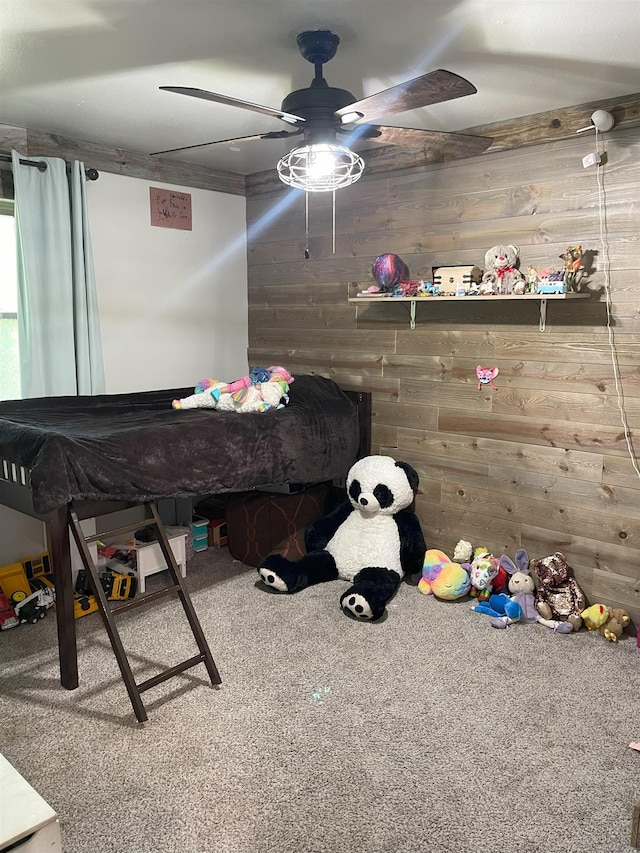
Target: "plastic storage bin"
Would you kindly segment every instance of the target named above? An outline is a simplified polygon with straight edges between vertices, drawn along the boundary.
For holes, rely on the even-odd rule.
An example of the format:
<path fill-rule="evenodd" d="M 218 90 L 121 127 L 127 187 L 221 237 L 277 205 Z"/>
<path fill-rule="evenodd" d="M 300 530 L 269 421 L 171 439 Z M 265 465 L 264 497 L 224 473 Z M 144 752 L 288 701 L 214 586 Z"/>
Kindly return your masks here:
<path fill-rule="evenodd" d="M 208 528 L 209 520 L 199 516 L 194 516 L 191 523 L 193 549 L 196 552 L 205 551 L 208 547 Z"/>

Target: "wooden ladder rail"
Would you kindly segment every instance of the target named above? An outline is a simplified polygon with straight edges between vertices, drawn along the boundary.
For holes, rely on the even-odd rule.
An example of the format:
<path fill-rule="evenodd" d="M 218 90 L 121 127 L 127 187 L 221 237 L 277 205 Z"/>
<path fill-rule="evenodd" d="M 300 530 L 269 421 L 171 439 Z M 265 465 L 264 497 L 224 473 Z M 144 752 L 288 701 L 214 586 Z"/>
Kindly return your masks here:
<path fill-rule="evenodd" d="M 87 545 L 97 540 L 130 532 L 140 528 L 140 521 L 89 536 L 85 536 L 73 504 L 69 504 L 68 523 L 95 596 L 102 619 L 110 641 L 137 720 L 142 723 L 149 719 L 141 697 L 141 693 L 200 663 L 204 663 L 213 685 L 221 684 L 221 679 L 187 589 L 181 576 L 163 524 L 158 514 L 155 502 L 146 502 L 145 509 L 149 523 L 157 528 L 159 544 L 171 576 L 172 584 L 160 590 L 129 601 L 115 608 L 110 608 L 103 588 L 100 582 L 97 569 Z M 136 682 L 117 628 L 115 617 L 120 614 L 151 603 L 172 593 L 177 593 L 199 650 L 198 654 L 167 669 L 140 683 Z"/>

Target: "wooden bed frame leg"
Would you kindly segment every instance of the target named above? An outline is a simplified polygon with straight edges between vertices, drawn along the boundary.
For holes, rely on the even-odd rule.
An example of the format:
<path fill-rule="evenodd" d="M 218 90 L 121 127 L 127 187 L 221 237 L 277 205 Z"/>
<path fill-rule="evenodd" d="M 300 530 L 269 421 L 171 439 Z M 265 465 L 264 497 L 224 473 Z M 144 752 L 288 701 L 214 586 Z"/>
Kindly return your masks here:
<path fill-rule="evenodd" d="M 52 513 L 47 523 L 47 538 L 49 554 L 53 569 L 56 598 L 56 612 L 58 636 L 61 685 L 70 690 L 76 689 L 79 683 L 77 657 L 76 630 L 74 612 L 74 597 L 69 536 L 67 517 L 68 510 L 65 505 Z"/>

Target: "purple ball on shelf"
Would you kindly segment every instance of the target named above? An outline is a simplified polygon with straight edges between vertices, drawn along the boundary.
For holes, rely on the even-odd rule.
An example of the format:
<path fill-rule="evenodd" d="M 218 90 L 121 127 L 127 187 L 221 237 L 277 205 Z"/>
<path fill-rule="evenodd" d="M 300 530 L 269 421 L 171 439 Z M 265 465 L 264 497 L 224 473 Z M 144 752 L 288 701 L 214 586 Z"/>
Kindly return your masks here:
<path fill-rule="evenodd" d="M 398 255 L 390 253 L 386 253 L 377 257 L 373 263 L 372 268 L 372 273 L 375 280 L 383 290 L 389 291 L 402 281 L 410 279 L 409 269 L 407 265 Z"/>

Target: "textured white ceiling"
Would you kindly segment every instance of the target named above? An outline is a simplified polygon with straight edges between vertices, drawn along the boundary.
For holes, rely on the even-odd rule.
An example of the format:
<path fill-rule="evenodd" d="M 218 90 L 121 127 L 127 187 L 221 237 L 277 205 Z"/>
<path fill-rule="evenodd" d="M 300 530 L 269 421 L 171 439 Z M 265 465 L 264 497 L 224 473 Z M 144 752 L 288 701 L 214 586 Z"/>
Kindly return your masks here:
<path fill-rule="evenodd" d="M 450 131 L 640 91 L 640 0 L 325 0 L 4 0 L 0 0 L 0 122 L 143 152 L 287 128 L 280 120 L 248 111 L 159 91 L 161 84 L 197 87 L 278 109 L 286 93 L 309 85 L 315 69 L 297 52 L 296 35 L 306 29 L 331 29 L 341 37 L 336 57 L 323 68 L 329 85 L 349 90 L 358 98 L 441 67 L 466 77 L 479 89 L 477 94 L 384 119 L 385 124 Z M 222 145 L 167 156 L 173 159 L 246 174 L 271 168 L 292 143 L 259 140 L 232 146 Z"/>

